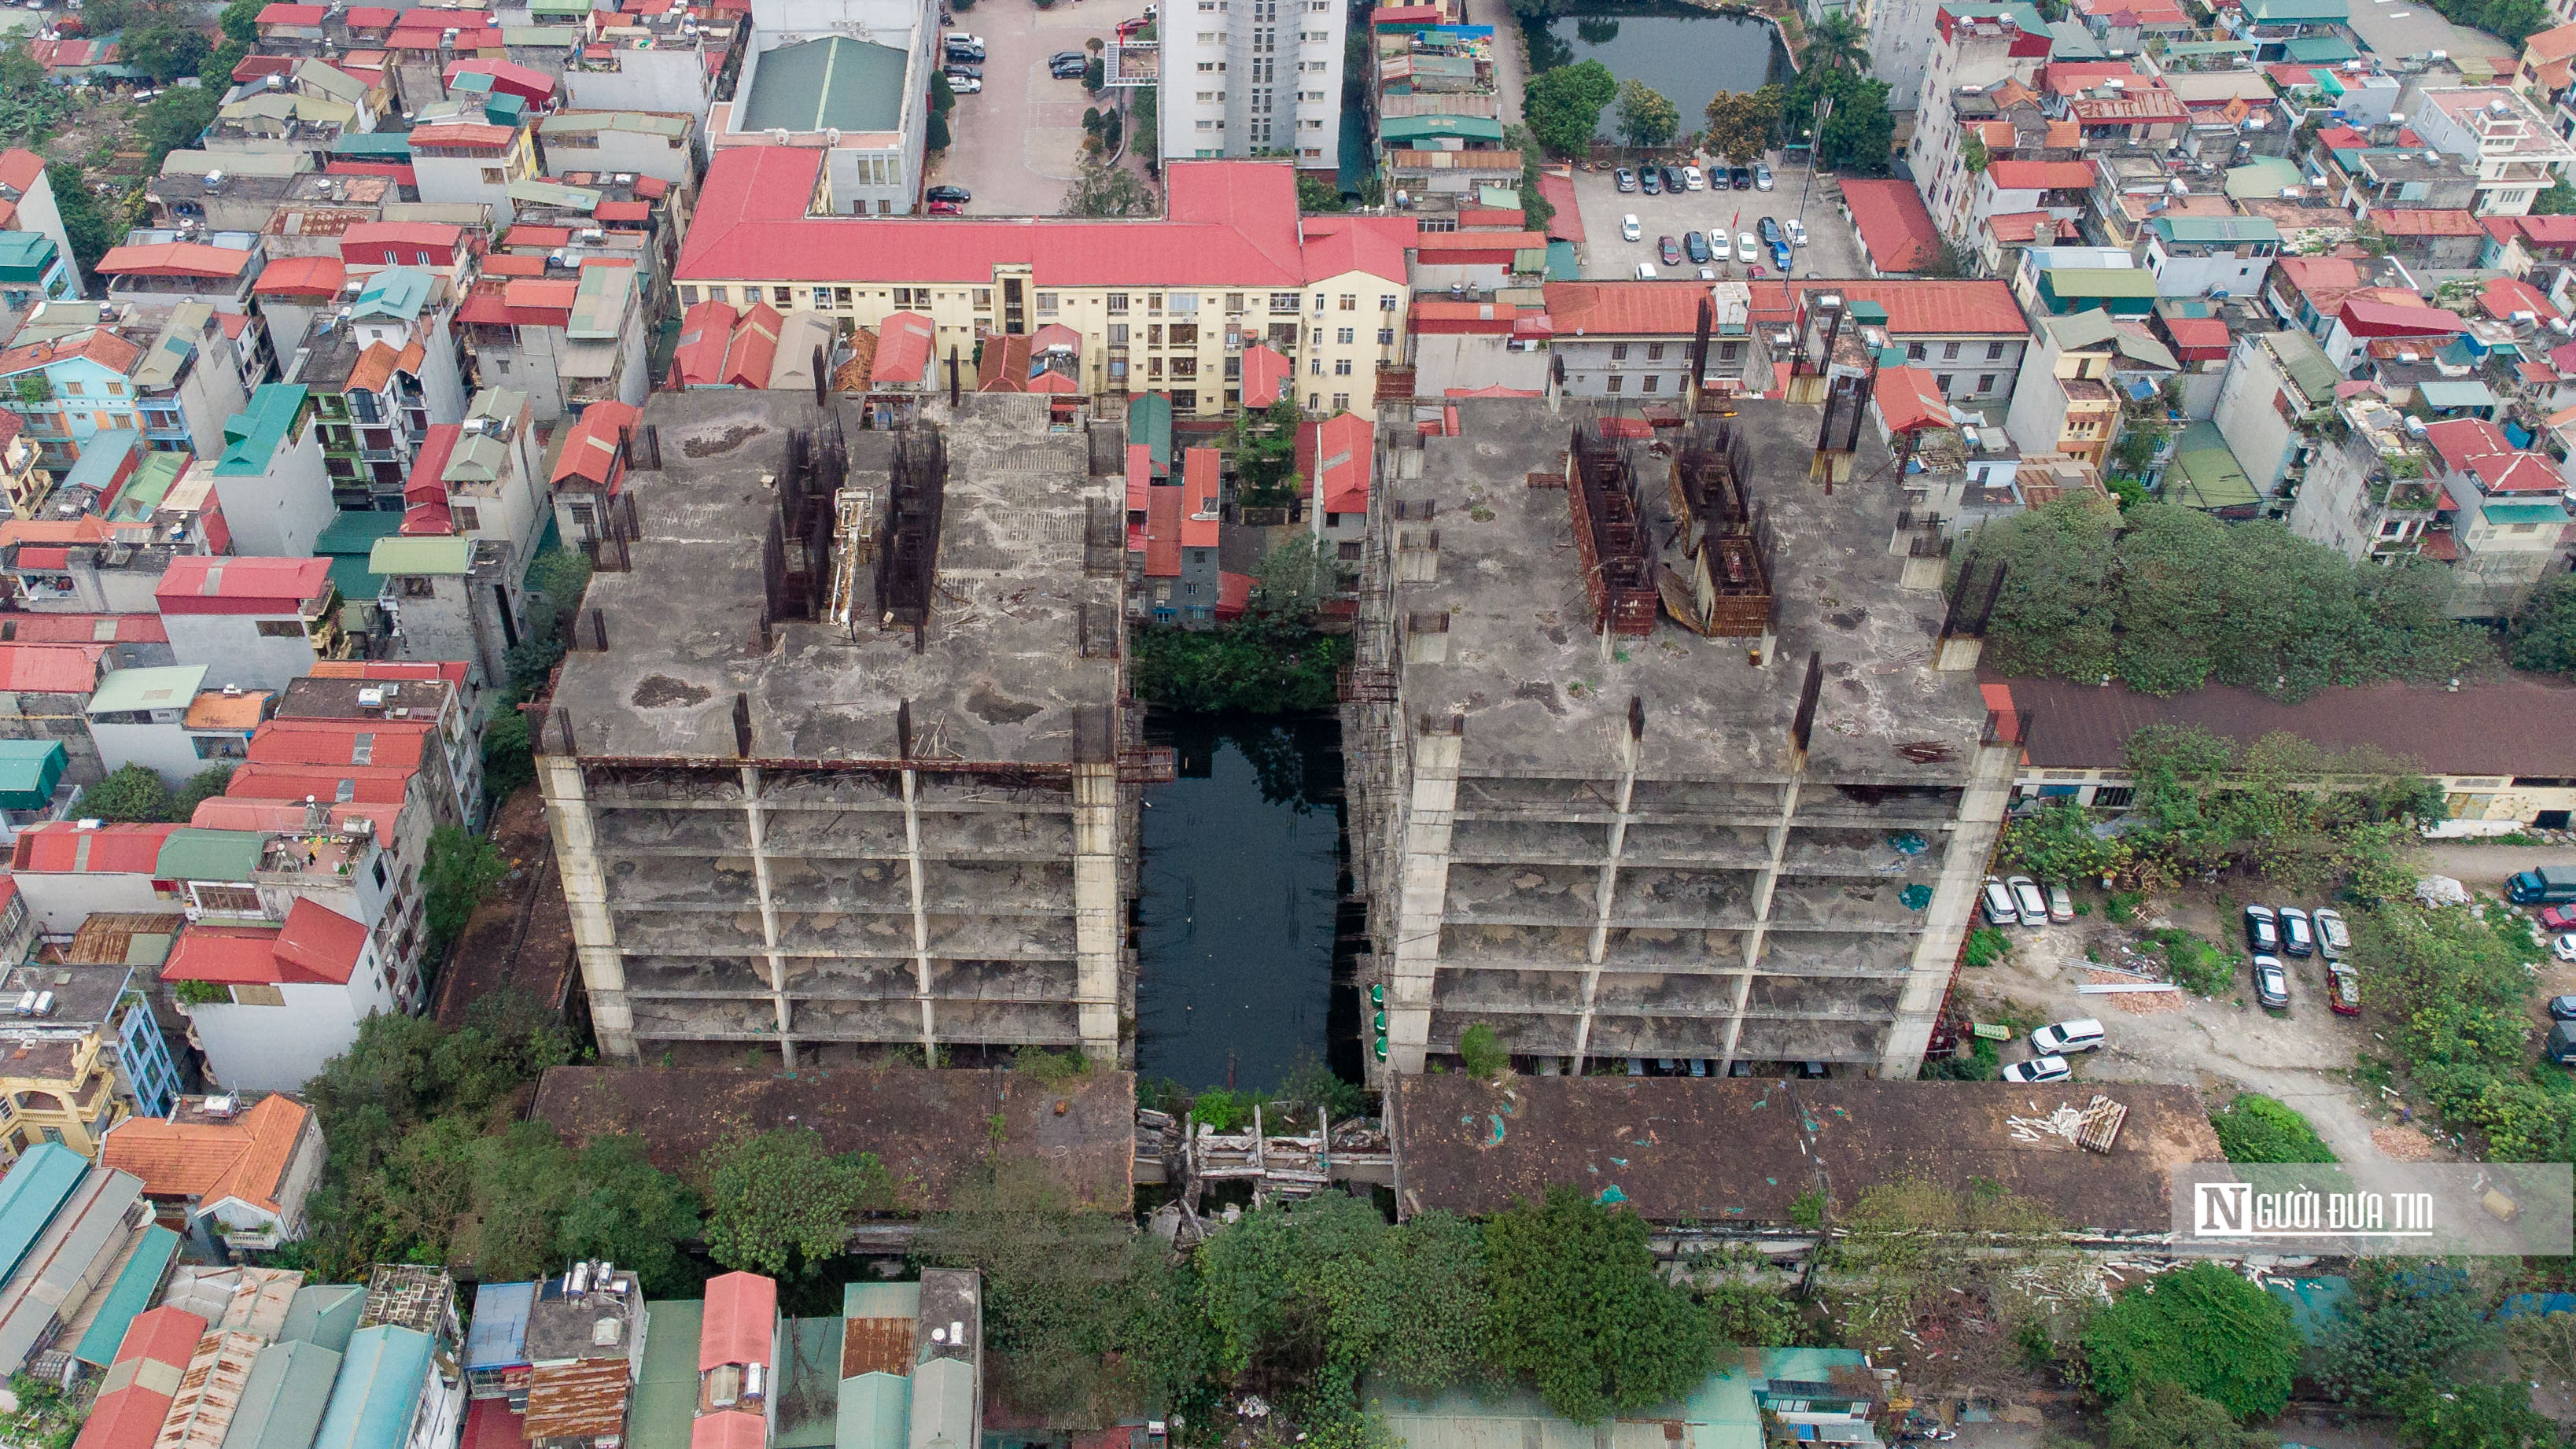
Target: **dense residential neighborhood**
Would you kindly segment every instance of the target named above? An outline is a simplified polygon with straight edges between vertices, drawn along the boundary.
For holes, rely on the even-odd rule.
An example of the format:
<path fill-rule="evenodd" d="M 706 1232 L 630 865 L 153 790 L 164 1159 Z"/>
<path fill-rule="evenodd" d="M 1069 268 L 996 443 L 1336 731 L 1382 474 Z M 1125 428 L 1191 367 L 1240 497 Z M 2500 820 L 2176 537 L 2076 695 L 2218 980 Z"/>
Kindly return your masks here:
<path fill-rule="evenodd" d="M 396 5 L 36 0 L 0 12 L 0 1443 L 78 1449 L 1477 1449 L 1518 1446 L 2539 1449 L 2576 1440 L 2576 8 L 2533 0 L 1684 0 L 504 0 Z"/>

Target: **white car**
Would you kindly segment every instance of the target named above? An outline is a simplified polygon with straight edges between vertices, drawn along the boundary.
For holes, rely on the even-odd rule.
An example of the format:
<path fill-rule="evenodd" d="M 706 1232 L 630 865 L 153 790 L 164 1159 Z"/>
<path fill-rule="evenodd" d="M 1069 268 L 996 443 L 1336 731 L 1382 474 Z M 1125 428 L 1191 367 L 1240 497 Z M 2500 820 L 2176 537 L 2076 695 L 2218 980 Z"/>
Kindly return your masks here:
<path fill-rule="evenodd" d="M 2013 876 L 2004 882 L 2013 895 L 2023 926 L 2034 927 L 2046 926 L 2049 916 L 2047 900 L 2037 883 L 2027 876 Z"/>
<path fill-rule="evenodd" d="M 1704 174 L 1697 165 L 1688 165 L 1681 169 L 1686 191 L 1702 191 L 1706 185 Z"/>
<path fill-rule="evenodd" d="M 1655 266 L 1650 263 L 1640 263 L 1636 265 L 1635 280 L 1655 280 L 1658 276 Z"/>
<path fill-rule="evenodd" d="M 951 75 L 946 78 L 952 94 L 961 95 L 979 94 L 982 87 L 981 78 Z"/>
<path fill-rule="evenodd" d="M 2045 1057 L 2063 1057 L 2073 1052 L 2099 1050 L 2105 1045 L 2106 1034 L 2100 1020 L 2087 1018 L 2064 1021 L 2043 1026 L 2033 1031 L 2029 1038 L 2034 1054 Z"/>
<path fill-rule="evenodd" d="M 2019 924 L 2019 910 L 2012 891 L 1999 879 L 1988 875 L 1983 884 L 1983 911 L 1988 925 L 1996 927 Z"/>
<path fill-rule="evenodd" d="M 1784 230 L 1792 246 L 1797 247 L 1805 246 L 1808 241 L 1808 235 L 1802 221 L 1794 218 L 1784 222 Z"/>
<path fill-rule="evenodd" d="M 2004 1066 L 1999 1073 L 2001 1081 L 2017 1084 L 2033 1084 L 2069 1079 L 2072 1074 L 2071 1065 L 2065 1057 L 2050 1055 Z"/>
<path fill-rule="evenodd" d="M 1737 248 L 1740 256 L 1749 263 L 1761 256 L 1758 237 L 1750 231 L 1739 234 L 1737 241 Z"/>
<path fill-rule="evenodd" d="M 2576 933 L 2559 936 L 2553 944 L 2553 954 L 2558 961 L 2576 963 Z"/>
<path fill-rule="evenodd" d="M 1718 279 L 1718 274 L 1713 267 L 1704 266 L 1697 269 L 1697 279 L 1704 281 L 1713 281 Z"/>
<path fill-rule="evenodd" d="M 1730 243 L 1725 233 L 1713 230 L 1708 234 L 1712 261 L 1721 263 L 1731 261 L 1733 257 Z"/>
<path fill-rule="evenodd" d="M 1633 213 L 1622 216 L 1621 233 L 1623 240 L 1633 242 L 1642 241 L 1642 227 L 1639 217 Z"/>

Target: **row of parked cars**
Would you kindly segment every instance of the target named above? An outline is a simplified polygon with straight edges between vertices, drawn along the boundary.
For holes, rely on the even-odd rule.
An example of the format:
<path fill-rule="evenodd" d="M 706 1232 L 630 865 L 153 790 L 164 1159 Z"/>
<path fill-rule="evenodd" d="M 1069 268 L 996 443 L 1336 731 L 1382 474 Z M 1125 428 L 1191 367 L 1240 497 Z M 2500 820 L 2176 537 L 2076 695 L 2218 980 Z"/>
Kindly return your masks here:
<path fill-rule="evenodd" d="M 1685 260 L 1701 267 L 1703 281 L 1716 276 L 1708 267 L 1741 259 L 1750 266 L 1767 252 L 1772 266 L 1785 278 L 1794 266 L 1793 247 L 1806 245 L 1807 235 L 1802 222 L 1793 219 L 1784 225 L 1768 215 L 1759 220 L 1757 231 L 1740 232 L 1731 245 L 1724 229 L 1685 232 L 1680 238 L 1667 234 L 1657 237 L 1660 260 L 1667 267 L 1679 267 Z M 1642 240 L 1642 220 L 1633 212 L 1622 217 L 1622 238 L 1631 242 Z M 1657 275 L 1651 262 L 1638 264 L 1638 279 L 1653 279 Z M 1748 274 L 1759 279 L 1764 273 L 1755 265 Z"/>
<path fill-rule="evenodd" d="M 2330 907 L 2309 911 L 2294 906 L 2276 907 L 2252 903 L 2244 908 L 2244 929 L 2251 957 L 2251 972 L 2257 1002 L 2268 1009 L 2279 1010 L 2289 1007 L 2289 972 L 2281 957 L 2304 958 L 2322 955 L 2328 1005 L 2336 1014 L 2355 1015 L 2361 1010 L 2358 974 L 2346 959 L 2352 945 L 2348 927 L 2341 913 Z"/>
<path fill-rule="evenodd" d="M 1774 190 L 1774 175 L 1766 162 L 1751 166 L 1711 167 L 1704 173 L 1698 165 L 1617 168 L 1613 174 L 1617 189 L 1622 194 L 1640 192 L 1649 195 L 1715 189 Z"/>
<path fill-rule="evenodd" d="M 2019 924 L 2034 928 L 2054 923 L 2062 924 L 2074 920 L 2071 892 L 2062 884 L 2041 885 L 2025 875 L 2004 879 L 1988 876 L 1983 885 L 1983 912 L 1989 925 L 1999 927 Z"/>

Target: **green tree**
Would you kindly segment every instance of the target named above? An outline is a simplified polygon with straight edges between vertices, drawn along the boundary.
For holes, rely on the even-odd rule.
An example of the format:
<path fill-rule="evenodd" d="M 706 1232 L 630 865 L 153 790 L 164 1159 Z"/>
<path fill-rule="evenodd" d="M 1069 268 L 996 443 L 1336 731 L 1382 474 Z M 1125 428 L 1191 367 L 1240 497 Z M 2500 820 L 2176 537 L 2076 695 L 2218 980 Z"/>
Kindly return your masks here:
<path fill-rule="evenodd" d="M 556 1221 L 579 1186 L 573 1156 L 549 1124 L 528 1119 L 510 1125 L 498 1135 L 477 1139 L 464 1148 L 465 1178 L 472 1205 L 467 1233 L 456 1249 L 485 1281 L 524 1281 L 545 1275 L 556 1265 Z"/>
<path fill-rule="evenodd" d="M 2534 591 L 2512 621 L 2508 635 L 2511 661 L 2515 669 L 2576 676 L 2576 573 L 2561 573 L 2555 574 Z"/>
<path fill-rule="evenodd" d="M 1698 1386 L 1714 1362 L 1714 1341 L 1706 1315 L 1689 1297 L 1659 1277 L 1644 1223 L 1632 1212 L 1614 1211 L 1562 1185 L 1549 1187 L 1543 1202 L 1519 1201 L 1485 1226 L 1487 1268 L 1491 1283 L 1489 1355 L 1496 1368 L 1534 1383 L 1552 1412 L 1584 1424 L 1681 1396 Z"/>
<path fill-rule="evenodd" d="M 1129 170 L 1097 164 L 1085 164 L 1067 192 L 1061 215 L 1069 217 L 1116 217 L 1149 218 L 1160 215 L 1162 199 L 1151 183 Z"/>
<path fill-rule="evenodd" d="M 184 823 L 192 819 L 197 806 L 207 799 L 222 796 L 228 785 L 235 768 L 227 763 L 210 766 L 192 776 L 173 797 L 168 819 Z"/>
<path fill-rule="evenodd" d="M 639 1139 L 607 1135 L 587 1142 L 572 1164 L 575 1192 L 561 1207 L 556 1220 L 555 1261 L 592 1258 L 610 1261 L 637 1272 L 648 1298 L 686 1297 L 697 1289 L 703 1276 L 678 1245 L 698 1240 L 704 1230 L 699 1198 L 676 1178 L 651 1164 Z"/>
<path fill-rule="evenodd" d="M 268 0 L 231 0 L 219 16 L 219 25 L 223 35 L 246 46 L 255 46 L 258 40 L 257 17 Z"/>
<path fill-rule="evenodd" d="M 2459 1376 L 2457 1368 L 2494 1345 L 2496 1334 L 2486 1321 L 2487 1303 L 2461 1267 L 2440 1261 L 2363 1259 L 2350 1274 L 2352 1290 L 2320 1337 L 2318 1380 L 2335 1399 L 2374 1407 L 2393 1404 L 2408 1382 L 2420 1376 L 2448 1383 Z"/>
<path fill-rule="evenodd" d="M 157 84 L 166 85 L 181 75 L 194 76 L 213 50 L 213 43 L 204 31 L 174 12 L 160 11 L 125 32 L 121 48 L 125 63 L 149 72 Z"/>
<path fill-rule="evenodd" d="M 934 109 L 928 118 L 925 131 L 925 151 L 932 154 L 941 153 L 949 149 L 953 139 L 948 113 L 944 110 Z M 934 77 L 934 83 L 944 84 L 944 78 Z"/>
<path fill-rule="evenodd" d="M 527 715 L 513 706 L 499 709 L 487 723 L 481 744 L 486 796 L 496 803 L 535 780 L 531 726 Z"/>
<path fill-rule="evenodd" d="M 2210 1114 L 2211 1122 L 2227 1160 L 2234 1163 L 2331 1163 L 2339 1160 L 2301 1113 L 2274 1098 L 2252 1093 L 2239 1093 L 2224 1107 Z"/>
<path fill-rule="evenodd" d="M 1296 178 L 1300 212 L 1309 214 L 1346 212 L 1351 204 L 1335 184 L 1315 175 L 1301 171 Z"/>
<path fill-rule="evenodd" d="M 1668 144 L 1678 132 L 1680 123 L 1679 111 L 1668 98 L 1639 80 L 1633 78 L 1623 83 L 1619 92 L 1619 127 L 1629 146 L 1640 148 L 1658 148 Z"/>
<path fill-rule="evenodd" d="M 1524 90 L 1524 118 L 1532 134 L 1549 153 L 1562 157 L 1587 153 L 1598 127 L 1601 114 L 1619 95 L 1620 86 L 1612 71 L 1595 59 L 1547 70 L 1529 79 Z"/>
<path fill-rule="evenodd" d="M 1732 165 L 1750 165 L 1762 156 L 1772 143 L 1780 121 L 1784 92 L 1779 85 L 1766 85 L 1752 92 L 1720 91 L 1709 101 L 1704 113 L 1708 149 Z"/>
<path fill-rule="evenodd" d="M 1323 604 L 1339 591 L 1340 569 L 1327 543 L 1310 533 L 1300 530 L 1274 546 L 1263 557 L 1254 578 L 1248 607 L 1289 624 L 1310 625 Z"/>
<path fill-rule="evenodd" d="M 2493 1112 L 2534 1105 L 2514 1088 L 2527 1083 L 2529 1018 L 2535 987 L 2525 963 L 2539 958 L 2527 939 L 2510 941 L 2491 923 L 2461 909 L 2428 910 L 2392 902 L 2355 919 L 2355 959 L 2362 963 L 2366 998 L 2389 1025 L 2385 1036 L 2421 1095 L 2449 1120 L 2482 1126 Z M 2542 1135 L 2526 1123 L 2516 1134 L 2527 1140 Z"/>
<path fill-rule="evenodd" d="M 2531 213 L 2537 215 L 2553 215 L 2576 214 L 2576 185 L 2561 176 L 2536 196 Z"/>
<path fill-rule="evenodd" d="M 2096 834 L 2091 812 L 2069 801 L 2049 801 L 2036 812 L 2013 821 L 2004 832 L 2001 849 L 2004 860 L 2042 879 L 2065 881 L 2091 880 L 2116 873 L 2127 856 L 2121 842 Z"/>
<path fill-rule="evenodd" d="M 724 1267 L 784 1278 L 809 1276 L 846 1251 L 851 1228 L 865 1212 L 890 1210 L 895 1204 L 890 1177 L 872 1154 L 830 1154 L 816 1133 L 805 1128 L 779 1128 L 750 1137 L 737 1137 L 707 1152 L 703 1169 L 707 1182 L 707 1250 Z"/>
<path fill-rule="evenodd" d="M 2269 1420 L 2285 1407 L 2301 1346 L 2287 1304 L 2214 1262 L 2199 1264 L 2132 1286 L 2094 1316 L 2081 1337 L 2097 1391 L 2115 1403 L 2157 1381 L 2169 1381 L 2218 1403 L 2241 1421 Z"/>
<path fill-rule="evenodd" d="M 2413 1449 L 2562 1449 L 2567 1440 L 2559 1425 L 2530 1407 L 2530 1385 L 2520 1380 L 2445 1383 L 2419 1378 L 2408 1384 L 2398 1397 L 2401 1427 Z"/>
<path fill-rule="evenodd" d="M 1100 56 L 1095 55 L 1086 61 L 1083 74 L 1083 83 L 1087 90 L 1097 96 L 1105 87 L 1105 60 Z"/>
<path fill-rule="evenodd" d="M 1982 136 L 1973 131 L 1963 129 L 1960 145 L 1960 152 L 1963 165 L 1970 174 L 1982 173 L 1990 163 L 1990 154 Z"/>
<path fill-rule="evenodd" d="M 127 764 L 107 774 L 101 781 L 83 788 L 72 810 L 75 817 L 124 822 L 159 822 L 171 819 L 173 795 L 156 771 L 140 764 Z"/>
<path fill-rule="evenodd" d="M 1324 635 L 1266 614 L 1251 613 L 1235 627 L 1219 630 L 1192 630 L 1166 625 L 1147 625 L 1132 634 L 1132 682 L 1138 697 L 1182 710 L 1262 713 L 1331 708 L 1337 700 L 1337 672 L 1352 656 L 1347 635 Z"/>
<path fill-rule="evenodd" d="M 229 86 L 230 63 L 217 70 L 210 59 L 207 84 L 199 88 L 168 89 L 143 108 L 136 120 L 136 134 L 154 171 L 169 151 L 193 148 L 205 129 L 215 121 L 223 93 Z"/>
<path fill-rule="evenodd" d="M 48 164 L 46 172 L 66 234 L 80 269 L 91 269 L 120 238 L 120 229 L 100 204 L 79 164 L 56 160 Z"/>
<path fill-rule="evenodd" d="M 1802 67 L 1838 69 L 1854 73 L 1867 69 L 1870 64 L 1867 29 L 1847 14 L 1839 12 L 1827 16 L 1808 30 L 1808 41 L 1802 59 Z"/>
<path fill-rule="evenodd" d="M 1786 1298 L 1756 1284 L 1731 1279 L 1717 1283 L 1704 1294 L 1701 1303 L 1709 1319 L 1712 1338 L 1720 1345 L 1735 1347 L 1769 1347 L 1792 1346 L 1809 1341 L 1808 1332 L 1795 1304 Z"/>
<path fill-rule="evenodd" d="M 441 825 L 433 829 L 422 876 L 426 891 L 425 918 L 433 956 L 463 932 L 474 911 L 508 873 L 509 867 L 488 840 L 455 826 Z"/>
<path fill-rule="evenodd" d="M 1520 194 L 1526 230 L 1547 231 L 1556 214 L 1555 206 L 1545 196 L 1542 187 L 1542 148 L 1528 127 L 1520 122 L 1504 126 L 1503 146 L 1521 155 L 1523 169 Z M 1375 172 L 1363 181 L 1365 204 L 1383 204 L 1383 182 Z"/>
<path fill-rule="evenodd" d="M 2109 1449 L 2275 1449 L 2279 1436 L 2248 1432 L 2223 1407 L 2166 1379 L 2150 1383 L 2111 1407 L 2105 1419 Z"/>
<path fill-rule="evenodd" d="M 525 578 L 526 587 L 542 595 L 551 610 L 567 613 L 578 608 L 595 567 L 592 560 L 582 552 L 558 547 L 538 554 L 530 563 Z"/>
<path fill-rule="evenodd" d="M 1499 1076 L 1510 1065 L 1509 1053 L 1501 1044 L 1494 1028 L 1489 1023 L 1477 1022 L 1467 1027 L 1460 1037 L 1458 1054 L 1466 1074 L 1480 1080 L 1491 1080 Z"/>

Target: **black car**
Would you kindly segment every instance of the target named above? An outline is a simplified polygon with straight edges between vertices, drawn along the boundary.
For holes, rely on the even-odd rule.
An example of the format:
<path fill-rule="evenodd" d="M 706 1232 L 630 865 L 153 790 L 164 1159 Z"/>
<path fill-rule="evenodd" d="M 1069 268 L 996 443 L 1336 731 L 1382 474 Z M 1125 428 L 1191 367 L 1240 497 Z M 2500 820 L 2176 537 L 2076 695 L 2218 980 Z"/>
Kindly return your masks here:
<path fill-rule="evenodd" d="M 1649 195 L 1659 195 L 1663 190 L 1659 168 L 1649 166 L 1642 168 L 1640 173 L 1643 193 Z"/>
<path fill-rule="evenodd" d="M 2576 1022 L 2576 995 L 2562 995 L 2553 997 L 2547 1003 L 2548 1013 L 2553 1021 Z"/>
<path fill-rule="evenodd" d="M 964 78 L 982 80 L 982 70 L 980 66 L 951 61 L 943 67 L 943 73 L 951 79 Z"/>
<path fill-rule="evenodd" d="M 1087 70 L 1087 62 L 1079 57 L 1068 59 L 1059 59 L 1050 61 L 1050 72 L 1053 79 L 1081 78 Z"/>
<path fill-rule="evenodd" d="M 1729 169 L 1729 177 L 1731 188 L 1739 190 L 1754 190 L 1752 173 L 1749 168 L 1742 166 L 1734 166 Z"/>
<path fill-rule="evenodd" d="M 1711 260 L 1711 251 L 1706 238 L 1702 232 L 1694 230 L 1686 233 L 1683 239 L 1686 253 L 1690 261 L 1695 264 L 1708 264 Z"/>
<path fill-rule="evenodd" d="M 2244 928 L 2249 949 L 2259 955 L 2267 955 L 2280 950 L 2280 938 L 2276 913 L 2270 907 L 2257 904 L 2244 907 Z"/>
<path fill-rule="evenodd" d="M 1050 66 L 1059 66 L 1069 64 L 1079 67 L 1088 60 L 1084 52 L 1068 50 L 1057 52 L 1049 57 Z"/>
<path fill-rule="evenodd" d="M 971 202 L 971 194 L 968 188 L 952 185 L 935 185 L 925 189 L 924 200 L 932 202 L 948 202 L 962 205 Z"/>
<path fill-rule="evenodd" d="M 1764 244 L 1775 246 L 1782 242 L 1783 234 L 1776 220 L 1768 215 L 1759 220 L 1758 231 Z"/>
<path fill-rule="evenodd" d="M 1686 190 L 1680 168 L 1668 165 L 1660 168 L 1660 172 L 1663 186 L 1667 192 L 1679 194 Z"/>
<path fill-rule="evenodd" d="M 1636 174 L 1628 168 L 1622 167 L 1615 170 L 1614 177 L 1617 192 L 1624 194 L 1637 192 L 1638 188 L 1638 180 Z"/>

